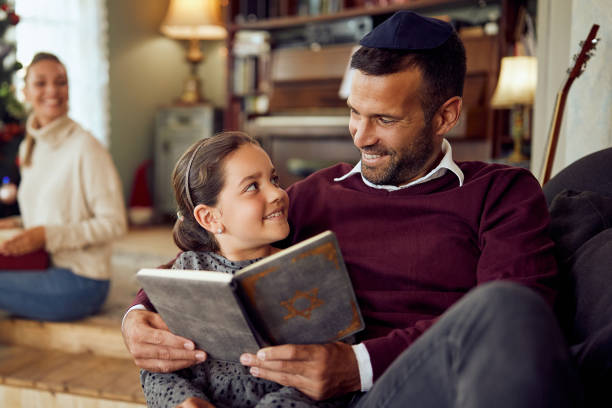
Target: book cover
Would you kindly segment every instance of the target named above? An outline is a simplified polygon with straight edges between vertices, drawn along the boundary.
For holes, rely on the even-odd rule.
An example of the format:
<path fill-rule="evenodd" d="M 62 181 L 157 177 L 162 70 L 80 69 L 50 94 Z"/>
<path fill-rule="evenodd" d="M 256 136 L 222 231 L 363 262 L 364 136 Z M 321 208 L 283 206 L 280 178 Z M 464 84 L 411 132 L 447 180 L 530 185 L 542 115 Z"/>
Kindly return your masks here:
<path fill-rule="evenodd" d="M 138 272 L 137 277 L 154 305 L 172 332 L 191 339 L 212 358 L 237 362 L 243 352 L 254 352 L 266 345 L 324 343 L 343 339 L 363 329 L 364 324 L 356 299 L 335 235 L 329 230 L 245 267 L 234 275 L 208 271 L 145 269 Z"/>

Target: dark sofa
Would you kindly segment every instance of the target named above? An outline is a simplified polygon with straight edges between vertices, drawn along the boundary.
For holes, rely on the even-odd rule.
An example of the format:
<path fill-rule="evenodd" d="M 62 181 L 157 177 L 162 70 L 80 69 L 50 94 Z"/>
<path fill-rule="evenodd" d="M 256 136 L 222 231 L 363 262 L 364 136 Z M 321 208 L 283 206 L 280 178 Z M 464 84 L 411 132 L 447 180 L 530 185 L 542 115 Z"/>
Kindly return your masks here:
<path fill-rule="evenodd" d="M 543 188 L 551 215 L 551 235 L 556 244 L 556 254 L 560 269 L 561 291 L 556 311 L 568 342 L 573 352 L 584 387 L 585 407 L 612 407 L 612 148 L 607 148 L 584 157 L 570 165 L 550 180 Z"/>

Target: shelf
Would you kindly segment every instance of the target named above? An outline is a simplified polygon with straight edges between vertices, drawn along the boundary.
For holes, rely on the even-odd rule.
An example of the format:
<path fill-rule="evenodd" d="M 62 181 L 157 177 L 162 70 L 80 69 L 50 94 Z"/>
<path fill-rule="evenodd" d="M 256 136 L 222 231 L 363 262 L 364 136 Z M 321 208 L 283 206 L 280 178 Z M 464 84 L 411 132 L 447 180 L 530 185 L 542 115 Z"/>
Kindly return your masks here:
<path fill-rule="evenodd" d="M 330 14 L 299 16 L 276 17 L 263 20 L 238 24 L 230 24 L 228 27 L 229 31 L 233 32 L 241 30 L 270 30 L 287 28 L 307 24 L 321 22 L 326 22 L 354 17 L 366 15 L 374 15 L 391 14 L 397 11 L 405 9 L 418 9 L 421 11 L 427 8 L 439 6 L 450 5 L 455 6 L 465 4 L 474 4 L 476 1 L 431 0 L 409 0 L 405 4 L 401 4 L 382 6 L 373 5 L 365 7 L 359 7 L 347 9 L 336 13 Z"/>
<path fill-rule="evenodd" d="M 526 0 L 488 0 L 486 5 L 498 7 L 500 12 L 500 32 L 494 35 L 475 35 L 476 30 L 462 32 L 463 23 L 470 20 L 466 16 L 481 5 L 482 0 L 405 0 L 400 4 L 363 6 L 348 8 L 335 13 L 316 15 L 295 15 L 263 19 L 256 21 L 229 25 L 228 50 L 230 56 L 236 33 L 242 30 L 257 30 L 268 31 L 271 45 L 268 76 L 263 79 L 269 85 L 264 92 L 242 95 L 232 93 L 232 76 L 228 75 L 228 91 L 225 125 L 226 129 L 246 129 L 256 134 L 266 134 L 280 140 L 286 135 L 292 139 L 314 134 L 318 136 L 332 135 L 351 138 L 345 126 L 327 126 L 300 119 L 295 123 L 286 123 L 282 126 L 274 126 L 278 122 L 289 120 L 278 116 L 299 115 L 322 115 L 324 111 L 333 110 L 344 113 L 346 109 L 345 100 L 338 97 L 338 92 L 352 48 L 351 43 L 345 40 L 321 42 L 321 47 L 308 48 L 316 34 L 330 32 L 334 29 L 343 30 L 342 23 L 364 16 L 371 16 L 369 23 L 373 28 L 396 11 L 409 9 L 431 16 L 447 15 L 455 21 L 466 50 L 467 62 L 466 82 L 464 87 L 463 102 L 464 111 L 463 120 L 448 136 L 463 149 L 465 159 L 486 159 L 497 156 L 502 139 L 500 135 L 502 115 L 491 109 L 489 101 L 497 80 L 500 58 L 506 52 L 507 34 L 512 26 L 512 16 L 516 13 L 517 5 Z M 255 114 L 246 107 L 245 101 L 260 94 L 269 96 L 269 105 L 266 113 L 262 115 Z M 234 58 L 228 58 L 228 72 L 235 72 Z M 229 12 L 230 20 L 237 14 L 246 14 Z M 236 0 L 231 0 L 230 4 L 244 4 Z M 475 157 L 469 157 L 471 148 L 474 152 Z"/>

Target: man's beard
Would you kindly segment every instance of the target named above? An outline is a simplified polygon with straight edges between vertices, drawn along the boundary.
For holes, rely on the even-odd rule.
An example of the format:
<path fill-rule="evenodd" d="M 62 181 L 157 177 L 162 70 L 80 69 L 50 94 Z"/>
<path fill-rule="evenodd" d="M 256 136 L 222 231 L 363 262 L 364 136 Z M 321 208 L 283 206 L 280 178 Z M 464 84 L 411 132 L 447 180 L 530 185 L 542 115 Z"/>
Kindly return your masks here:
<path fill-rule="evenodd" d="M 388 165 L 383 168 L 379 168 L 367 167 L 362 161 L 361 171 L 364 178 L 373 183 L 379 185 L 389 185 L 398 186 L 406 184 L 422 173 L 425 166 L 432 156 L 434 149 L 432 126 L 430 121 L 419 133 L 412 143 L 399 151 L 391 150 L 377 151 L 375 147 L 364 152 L 371 154 L 387 154 L 390 160 Z"/>

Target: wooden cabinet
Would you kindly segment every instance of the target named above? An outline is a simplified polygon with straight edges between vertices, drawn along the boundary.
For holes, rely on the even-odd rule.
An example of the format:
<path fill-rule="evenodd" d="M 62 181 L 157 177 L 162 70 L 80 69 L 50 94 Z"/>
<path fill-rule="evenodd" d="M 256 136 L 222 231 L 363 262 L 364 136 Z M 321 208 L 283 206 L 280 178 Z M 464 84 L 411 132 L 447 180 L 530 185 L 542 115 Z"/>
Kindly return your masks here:
<path fill-rule="evenodd" d="M 260 116 L 313 115 L 348 115 L 345 100 L 338 97 L 338 92 L 351 50 L 361 37 L 398 10 L 409 9 L 431 16 L 445 16 L 454 21 L 464 21 L 471 14 L 492 15 L 491 20 L 501 28 L 499 32 L 488 35 L 473 29 L 459 32 L 464 42 L 468 59 L 468 67 L 464 95 L 464 111 L 459 124 L 449 135 L 459 160 L 486 160 L 496 156 L 499 143 L 495 133 L 500 130 L 498 115 L 494 114 L 489 102 L 497 80 L 499 63 L 506 50 L 504 31 L 508 26 L 503 13 L 508 13 L 514 0 L 483 1 L 433 0 L 412 0 L 398 4 L 381 6 L 375 0 L 365 7 L 362 1 L 345 1 L 343 10 L 329 14 L 278 16 L 279 10 L 263 12 L 267 18 L 252 21 L 241 7 L 252 2 L 229 1 L 229 16 L 227 105 L 224 118 L 224 129 L 247 129 L 250 121 Z M 235 92 L 236 60 L 234 50 L 238 33 L 251 31 L 264 32 L 268 34 L 269 46 L 264 57 L 266 64 L 256 64 L 258 68 L 251 71 L 258 75 L 250 92 Z M 488 8 L 482 12 L 484 2 Z M 307 133 L 307 126 L 300 127 Z"/>
<path fill-rule="evenodd" d="M 176 106 L 159 108 L 156 114 L 155 126 L 154 167 L 154 204 L 155 210 L 158 215 L 174 214 L 176 207 L 173 188 L 171 182 L 171 174 L 180 156 L 194 143 L 203 138 L 211 137 L 215 131 L 215 110 L 211 105 L 203 104 L 192 106 Z"/>

